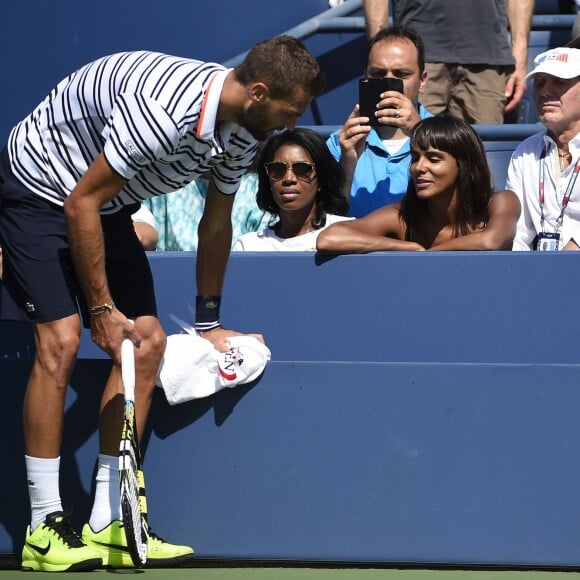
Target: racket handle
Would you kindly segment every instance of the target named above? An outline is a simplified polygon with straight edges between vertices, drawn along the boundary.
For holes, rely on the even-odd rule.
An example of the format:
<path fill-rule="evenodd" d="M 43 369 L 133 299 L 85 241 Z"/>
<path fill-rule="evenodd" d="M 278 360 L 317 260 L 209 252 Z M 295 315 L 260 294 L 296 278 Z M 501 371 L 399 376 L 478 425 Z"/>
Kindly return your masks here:
<path fill-rule="evenodd" d="M 135 366 L 134 347 L 133 342 L 129 339 L 125 338 L 122 342 L 121 349 L 121 362 L 122 378 L 125 394 L 125 398 L 134 402 L 135 384 Z"/>

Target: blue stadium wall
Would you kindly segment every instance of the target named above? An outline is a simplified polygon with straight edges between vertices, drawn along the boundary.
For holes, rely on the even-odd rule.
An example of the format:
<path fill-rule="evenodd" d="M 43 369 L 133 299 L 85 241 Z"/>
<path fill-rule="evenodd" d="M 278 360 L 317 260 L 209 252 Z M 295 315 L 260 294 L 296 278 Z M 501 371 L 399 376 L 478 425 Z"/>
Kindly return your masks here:
<path fill-rule="evenodd" d="M 253 43 L 273 35 L 279 34 L 328 9 L 328 0 L 292 0 L 291 7 L 283 8 L 270 0 L 221 0 L 210 2 L 195 0 L 121 0 L 101 0 L 97 5 L 76 0 L 20 0 L 1 3 L 0 17 L 4 25 L 0 40 L 4 85 L 10 88 L 4 91 L 0 113 L 0 141 L 4 143 L 11 127 L 30 111 L 51 89 L 58 81 L 83 64 L 101 56 L 119 51 L 149 49 L 205 60 L 223 62 L 247 50 Z"/>
<path fill-rule="evenodd" d="M 0 110 L 0 143 L 4 142 L 12 126 L 27 114 L 51 89 L 59 80 L 88 61 L 113 52 L 124 50 L 148 49 L 231 64 L 254 43 L 267 37 L 286 32 L 311 30 L 320 15 L 361 16 L 360 7 L 362 0 L 346 0 L 345 5 L 328 12 L 328 0 L 292 0 L 291 8 L 270 0 L 224 0 L 213 2 L 203 2 L 196 0 L 121 0 L 101 0 L 96 10 L 93 4 L 71 0 L 21 0 L 17 2 L 2 2 L 0 16 L 5 25 L 0 36 L 0 51 L 5 89 Z M 305 125 L 341 125 L 357 100 L 357 80 L 363 73 L 366 42 L 361 30 L 346 29 L 342 31 L 332 30 L 308 36 L 305 42 L 320 63 L 327 79 L 327 91 L 315 101 L 300 121 Z M 554 15 L 563 9 L 564 0 L 536 0 L 536 11 L 541 15 L 550 15 L 555 25 L 535 27 L 530 36 L 529 62 L 542 50 L 565 43 L 569 39 L 572 14 Z M 529 90 L 517 118 L 517 122 L 530 123 L 536 121 Z M 556 24 L 563 18 L 568 24 Z M 313 26 L 302 26 L 307 21 Z"/>
<path fill-rule="evenodd" d="M 195 545 L 199 558 L 315 560 L 537 566 L 580 566 L 580 511 L 578 313 L 573 296 L 580 283 L 577 254 L 499 253 L 381 254 L 325 258 L 312 254 L 233 254 L 227 276 L 223 319 L 234 329 L 263 332 L 274 355 L 263 376 L 254 384 L 218 394 L 210 398 L 171 407 L 158 389 L 144 448 L 152 524 L 157 532 L 174 540 Z M 0 552 L 19 552 L 28 515 L 21 436 L 21 404 L 33 349 L 29 328 L 4 323 L 0 328 L 0 371 L 4 398 L 0 413 L 0 433 L 4 469 L 0 510 Z M 78 527 L 88 516 L 97 440 L 97 405 L 109 364 L 85 333 L 80 357 L 71 382 L 66 414 L 62 493 Z M 194 297 L 194 253 L 150 254 L 157 286 L 161 320 L 169 333 L 179 332 L 170 313 L 187 320 Z"/>

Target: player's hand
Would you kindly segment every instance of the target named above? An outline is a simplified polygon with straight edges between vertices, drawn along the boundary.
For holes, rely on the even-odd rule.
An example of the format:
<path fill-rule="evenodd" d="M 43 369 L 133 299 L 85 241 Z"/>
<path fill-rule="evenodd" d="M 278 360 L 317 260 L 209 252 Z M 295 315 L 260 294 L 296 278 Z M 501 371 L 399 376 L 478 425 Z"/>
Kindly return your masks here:
<path fill-rule="evenodd" d="M 137 348 L 140 344 L 141 338 L 134 325 L 133 321 L 127 318 L 118 310 L 115 308 L 110 312 L 105 312 L 101 314 L 91 316 L 91 336 L 93 341 L 104 351 L 110 356 L 115 363 L 120 364 L 121 358 L 121 343 L 124 338 L 129 338 Z"/>
<path fill-rule="evenodd" d="M 231 349 L 227 338 L 234 336 L 250 336 L 255 338 L 261 343 L 265 344 L 264 337 L 260 334 L 246 334 L 219 327 L 208 331 L 199 333 L 201 336 L 211 342 L 215 349 L 221 352 L 226 352 Z"/>

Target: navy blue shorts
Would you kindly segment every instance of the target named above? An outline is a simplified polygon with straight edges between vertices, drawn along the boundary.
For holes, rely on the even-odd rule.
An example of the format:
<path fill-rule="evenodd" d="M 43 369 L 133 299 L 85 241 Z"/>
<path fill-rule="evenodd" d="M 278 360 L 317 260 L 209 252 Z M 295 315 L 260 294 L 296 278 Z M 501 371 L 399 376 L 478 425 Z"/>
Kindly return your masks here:
<path fill-rule="evenodd" d="M 86 328 L 90 326 L 86 302 L 77 280 L 69 249 L 63 208 L 30 191 L 16 179 L 11 170 L 7 152 L 5 148 L 0 154 L 0 241 L 3 251 L 3 279 L 1 284 L 0 315 L 1 320 L 28 320 L 35 323 L 48 322 L 66 317 L 80 311 Z M 152 275 L 146 254 L 134 231 L 131 215 L 139 206 L 135 205 L 126 207 L 114 214 L 101 216 L 105 248 L 105 263 L 111 297 L 120 311 L 130 318 L 146 315 L 157 315 Z"/>

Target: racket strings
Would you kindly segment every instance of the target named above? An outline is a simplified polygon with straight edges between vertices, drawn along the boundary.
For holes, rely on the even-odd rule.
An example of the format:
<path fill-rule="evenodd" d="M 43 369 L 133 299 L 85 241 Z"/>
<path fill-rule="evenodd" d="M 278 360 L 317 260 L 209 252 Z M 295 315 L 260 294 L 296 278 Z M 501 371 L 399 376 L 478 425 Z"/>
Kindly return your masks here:
<path fill-rule="evenodd" d="M 119 457 L 119 469 L 122 471 L 128 471 L 133 472 L 135 479 L 137 479 L 138 464 L 133 441 L 122 439 Z M 138 482 L 136 486 L 139 486 Z"/>
<path fill-rule="evenodd" d="M 134 416 L 135 411 L 134 404 L 128 400 L 125 409 L 125 420 L 123 425 L 122 436 L 119 453 L 119 461 L 121 492 L 121 503 L 124 525 L 126 529 L 126 537 L 133 560 L 136 565 L 145 564 L 147 556 L 148 528 L 146 517 L 146 505 L 143 473 L 140 467 L 139 452 L 136 439 Z"/>
<path fill-rule="evenodd" d="M 140 498 L 138 481 L 135 472 L 129 470 L 122 473 L 121 480 L 121 494 L 122 500 L 123 522 L 129 533 L 126 534 L 128 543 L 133 544 L 133 548 L 137 553 L 141 562 L 145 562 L 147 553 L 147 525 L 140 511 Z"/>

